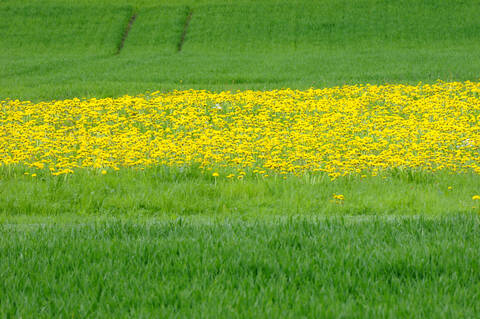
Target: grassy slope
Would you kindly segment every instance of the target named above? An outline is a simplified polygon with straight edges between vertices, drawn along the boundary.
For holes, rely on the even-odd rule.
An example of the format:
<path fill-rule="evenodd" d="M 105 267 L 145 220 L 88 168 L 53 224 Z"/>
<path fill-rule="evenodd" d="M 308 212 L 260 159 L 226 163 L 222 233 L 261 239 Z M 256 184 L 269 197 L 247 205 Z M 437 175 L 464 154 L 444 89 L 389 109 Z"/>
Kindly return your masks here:
<path fill-rule="evenodd" d="M 444 80 L 477 80 L 480 69 L 479 44 L 480 24 L 476 18 L 480 12 L 480 5 L 474 1 L 354 1 L 264 1 L 260 3 L 249 1 L 180 1 L 173 4 L 169 1 L 76 1 L 74 5 L 64 1 L 30 1 L 26 5 L 9 0 L 0 4 L 0 29 L 2 33 L 0 40 L 0 96 L 35 100 L 79 96 L 105 96 L 140 93 L 146 90 L 168 90 L 182 88 L 198 88 L 214 90 L 252 88 L 257 89 L 287 87 L 301 88 L 362 82 L 409 82 Z M 138 15 L 121 55 L 115 54 L 128 20 L 134 11 Z M 178 53 L 177 48 L 188 11 L 193 12 L 182 52 Z"/>

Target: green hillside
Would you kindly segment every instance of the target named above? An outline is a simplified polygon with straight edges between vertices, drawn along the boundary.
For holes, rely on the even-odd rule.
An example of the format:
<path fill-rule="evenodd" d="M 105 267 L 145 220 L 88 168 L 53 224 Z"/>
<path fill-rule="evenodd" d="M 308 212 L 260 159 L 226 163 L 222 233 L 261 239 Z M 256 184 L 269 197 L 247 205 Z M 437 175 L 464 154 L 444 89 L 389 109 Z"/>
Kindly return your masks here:
<path fill-rule="evenodd" d="M 344 84 L 398 82 L 404 83 L 433 82 L 437 80 L 478 80 L 480 68 L 480 21 L 480 4 L 476 1 L 343 1 L 330 0 L 314 1 L 177 1 L 173 4 L 169 1 L 47 1 L 43 0 L 23 2 L 8 0 L 0 3 L 0 97 L 40 100 L 78 96 L 114 96 L 139 93 L 149 90 L 167 90 L 189 88 L 216 90 L 239 89 L 303 88 Z M 135 16 L 121 52 L 117 54 L 131 17 Z"/>

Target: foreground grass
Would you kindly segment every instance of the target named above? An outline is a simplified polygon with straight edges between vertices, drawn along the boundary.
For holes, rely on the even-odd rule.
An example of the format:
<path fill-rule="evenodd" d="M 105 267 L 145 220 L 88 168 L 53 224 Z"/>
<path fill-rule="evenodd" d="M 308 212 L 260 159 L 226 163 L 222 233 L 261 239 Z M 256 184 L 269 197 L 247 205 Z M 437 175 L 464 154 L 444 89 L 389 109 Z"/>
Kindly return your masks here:
<path fill-rule="evenodd" d="M 420 215 L 430 216 L 467 214 L 480 211 L 479 201 L 471 198 L 480 194 L 480 180 L 477 174 L 453 174 L 446 172 L 427 173 L 408 170 L 394 170 L 375 176 L 364 176 L 356 175 L 341 177 L 333 181 L 326 174 L 306 175 L 302 177 L 290 176 L 283 180 L 283 175 L 264 177 L 248 173 L 243 180 L 230 180 L 220 171 L 220 177 L 213 177 L 211 171 L 203 172 L 199 169 L 191 168 L 178 169 L 161 167 L 154 167 L 141 170 L 132 169 L 108 170 L 102 174 L 100 170 L 79 170 L 70 175 L 53 176 L 47 171 L 17 167 L 3 167 L 0 171 L 0 211 L 2 218 L 21 215 L 58 216 L 65 215 L 142 216 L 183 217 L 191 215 L 213 216 L 252 217 L 267 215 Z M 333 194 L 344 196 L 344 200 L 334 200 Z"/>
<path fill-rule="evenodd" d="M 318 220 L 311 218 L 276 220 L 231 220 L 203 223 L 182 219 L 170 222 L 154 220 L 139 222 L 111 220 L 72 225 L 60 224 L 0 224 L 0 317 L 55 317 L 221 317 L 225 318 L 264 317 L 351 317 L 474 318 L 480 310 L 479 294 L 480 240 L 480 220 L 473 216 L 432 219 L 406 218 L 388 220 L 380 218 L 356 219 L 339 218 Z"/>

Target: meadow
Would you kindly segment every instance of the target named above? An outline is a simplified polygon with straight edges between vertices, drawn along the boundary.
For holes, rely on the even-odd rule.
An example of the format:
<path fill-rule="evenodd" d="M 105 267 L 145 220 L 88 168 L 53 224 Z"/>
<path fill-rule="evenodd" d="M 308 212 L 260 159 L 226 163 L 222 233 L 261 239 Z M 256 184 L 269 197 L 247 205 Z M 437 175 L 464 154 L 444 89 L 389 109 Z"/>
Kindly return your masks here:
<path fill-rule="evenodd" d="M 478 277 L 480 210 L 480 111 L 479 4 L 475 1 L 361 0 L 357 1 L 203 0 L 194 1 L 110 0 L 2 0 L 0 10 L 0 318 L 101 317 L 213 317 L 450 318 L 474 318 L 480 310 Z"/>

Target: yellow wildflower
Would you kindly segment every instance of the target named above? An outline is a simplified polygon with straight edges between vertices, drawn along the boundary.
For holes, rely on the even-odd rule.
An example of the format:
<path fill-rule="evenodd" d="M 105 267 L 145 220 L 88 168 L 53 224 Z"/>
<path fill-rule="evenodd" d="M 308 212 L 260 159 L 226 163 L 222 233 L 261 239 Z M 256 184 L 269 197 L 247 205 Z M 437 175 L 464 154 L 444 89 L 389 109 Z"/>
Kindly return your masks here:
<path fill-rule="evenodd" d="M 197 165 L 207 172 L 209 168 L 227 167 L 237 171 L 241 177 L 249 172 L 263 176 L 268 172 L 285 173 L 297 176 L 305 173 L 324 172 L 333 180 L 346 175 L 375 176 L 391 168 L 419 169 L 433 172 L 443 170 L 480 173 L 480 158 L 477 153 L 480 142 L 480 82 L 458 82 L 411 85 L 396 84 L 374 85 L 349 85 L 338 87 L 303 90 L 286 89 L 267 91 L 209 92 L 201 90 L 175 91 L 167 93 L 156 91 L 149 95 L 127 96 L 99 99 L 72 99 L 36 103 L 9 99 L 0 101 L 0 165 L 20 164 L 34 168 L 50 168 L 52 175 L 68 174 L 79 168 L 110 168 L 135 167 L 141 169 L 156 165 L 175 167 Z"/>
<path fill-rule="evenodd" d="M 333 198 L 336 200 L 343 201 L 344 199 L 344 195 L 340 194 L 333 194 Z"/>

